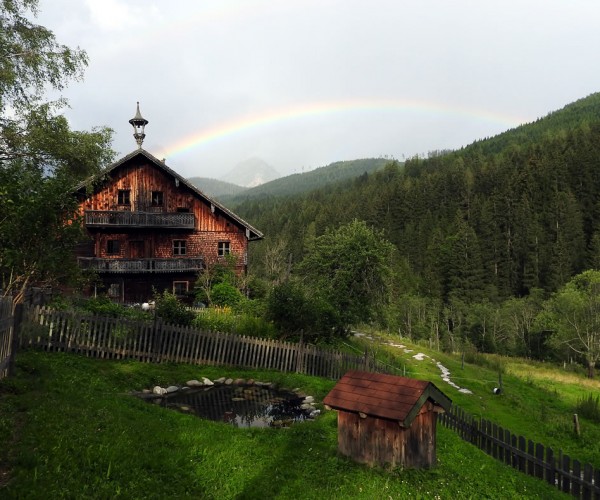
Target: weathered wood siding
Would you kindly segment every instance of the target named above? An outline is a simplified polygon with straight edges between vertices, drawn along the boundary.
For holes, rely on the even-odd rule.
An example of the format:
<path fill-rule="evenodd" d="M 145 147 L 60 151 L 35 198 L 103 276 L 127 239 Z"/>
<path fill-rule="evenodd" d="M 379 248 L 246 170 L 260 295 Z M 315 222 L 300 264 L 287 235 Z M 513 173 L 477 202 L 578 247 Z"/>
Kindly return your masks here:
<path fill-rule="evenodd" d="M 402 428 L 397 421 L 371 417 L 361 418 L 357 413 L 338 411 L 338 446 L 339 452 L 357 462 L 367 464 L 372 466 L 391 467 L 421 468 L 435 465 L 436 461 L 435 439 L 436 433 L 436 414 L 433 410 L 434 406 L 431 402 L 427 402 L 409 428 Z"/>
<path fill-rule="evenodd" d="M 79 208 L 82 214 L 87 210 L 125 210 L 175 213 L 179 210 L 188 210 L 195 215 L 195 227 L 193 231 L 160 229 L 118 229 L 93 231 L 95 256 L 101 258 L 129 258 L 133 256 L 131 240 L 142 240 L 142 249 L 144 258 L 173 258 L 173 240 L 186 240 L 186 257 L 203 257 L 207 263 L 218 261 L 218 242 L 229 242 L 230 253 L 238 257 L 239 269 L 243 269 L 246 262 L 247 242 L 245 229 L 207 201 L 200 198 L 182 183 L 176 184 L 172 176 L 146 160 L 142 162 L 136 158 L 112 172 L 111 177 L 99 191 L 83 201 Z M 118 190 L 130 190 L 130 205 L 118 205 Z M 163 195 L 163 207 L 151 206 L 152 191 L 161 191 Z M 119 240 L 119 252 L 110 254 L 107 253 L 107 240 Z"/>

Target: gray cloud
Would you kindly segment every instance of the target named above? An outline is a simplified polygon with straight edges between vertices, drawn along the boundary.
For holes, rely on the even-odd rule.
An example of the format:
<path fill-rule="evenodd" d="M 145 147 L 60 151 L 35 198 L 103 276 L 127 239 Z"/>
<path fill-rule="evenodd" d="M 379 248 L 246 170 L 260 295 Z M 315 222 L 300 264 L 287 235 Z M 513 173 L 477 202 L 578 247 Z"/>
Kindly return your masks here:
<path fill-rule="evenodd" d="M 600 39 L 596 24 L 600 16 L 600 3 L 590 0 L 567 2 L 559 0 L 486 1 L 462 0 L 389 1 L 323 0 L 286 1 L 98 0 L 41 0 L 38 22 L 53 30 L 61 42 L 86 49 L 91 60 L 83 82 L 71 84 L 64 93 L 72 108 L 66 112 L 74 128 L 83 129 L 106 124 L 115 130 L 115 148 L 124 155 L 135 148 L 128 120 L 135 113 L 135 102 L 140 100 L 142 113 L 150 122 L 144 147 L 157 156 L 168 155 L 168 164 L 185 176 L 220 176 L 241 161 L 254 156 L 262 158 L 284 174 L 314 168 L 338 160 L 390 155 L 399 158 L 436 149 L 456 148 L 543 115 L 598 90 L 600 68 L 594 63 Z M 186 137 L 194 147 L 176 147 Z"/>

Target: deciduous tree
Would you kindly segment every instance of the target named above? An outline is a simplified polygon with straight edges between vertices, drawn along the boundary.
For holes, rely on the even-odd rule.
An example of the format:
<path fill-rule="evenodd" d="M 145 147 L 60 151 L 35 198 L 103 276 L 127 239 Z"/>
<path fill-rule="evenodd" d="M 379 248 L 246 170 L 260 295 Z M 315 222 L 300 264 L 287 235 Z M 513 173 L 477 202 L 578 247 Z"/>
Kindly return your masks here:
<path fill-rule="evenodd" d="M 342 323 L 347 327 L 351 325 L 370 320 L 387 296 L 387 290 L 391 273 L 390 264 L 394 251 L 393 245 L 383 238 L 381 233 L 369 228 L 364 221 L 355 220 L 334 230 L 329 230 L 314 240 L 314 244 L 298 267 L 299 272 L 316 291 L 339 313 Z"/>
<path fill-rule="evenodd" d="M 559 350 L 566 347 L 571 351 L 581 356 L 587 365 L 588 377 L 593 377 L 596 364 L 600 359 L 600 271 L 594 270 L 588 270 L 574 277 L 546 303 L 546 308 L 537 321 L 539 328 L 544 328 L 551 331 L 550 343 L 555 349 Z"/>
<path fill-rule="evenodd" d="M 72 131 L 65 117 L 58 112 L 67 104 L 64 100 L 43 102 L 45 89 L 62 90 L 70 79 L 80 79 L 87 61 L 85 52 L 59 44 L 51 31 L 30 21 L 27 16 L 37 12 L 37 0 L 0 0 L 0 287 L 2 295 L 12 295 L 15 302 L 20 301 L 26 288 L 34 283 L 50 284 L 74 275 L 76 268 L 72 254 L 74 244 L 82 235 L 78 221 L 74 216 L 76 205 L 73 193 L 74 186 L 88 176 L 97 172 L 113 158 L 113 152 L 110 148 L 111 132 L 107 127 L 87 132 Z"/>

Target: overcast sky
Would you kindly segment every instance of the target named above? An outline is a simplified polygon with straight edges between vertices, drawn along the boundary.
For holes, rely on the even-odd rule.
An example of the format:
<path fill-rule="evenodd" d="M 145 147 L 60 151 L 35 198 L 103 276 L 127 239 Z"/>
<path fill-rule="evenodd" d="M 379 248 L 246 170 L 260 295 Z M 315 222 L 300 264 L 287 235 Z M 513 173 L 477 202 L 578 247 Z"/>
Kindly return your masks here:
<path fill-rule="evenodd" d="M 41 0 L 37 22 L 52 30 L 60 42 L 86 50 L 90 60 L 83 82 L 72 83 L 63 93 L 72 107 L 66 113 L 74 129 L 87 130 L 98 124 L 114 128 L 114 148 L 122 157 L 136 148 L 129 122 L 139 100 L 142 115 L 149 120 L 144 148 L 186 177 L 201 176 L 219 178 L 245 159 L 260 157 L 284 175 L 309 170 L 340 160 L 386 156 L 398 159 L 439 149 L 454 149 L 533 120 L 600 89 L 600 67 L 598 63 L 600 7 L 599 0 L 278 0 Z"/>

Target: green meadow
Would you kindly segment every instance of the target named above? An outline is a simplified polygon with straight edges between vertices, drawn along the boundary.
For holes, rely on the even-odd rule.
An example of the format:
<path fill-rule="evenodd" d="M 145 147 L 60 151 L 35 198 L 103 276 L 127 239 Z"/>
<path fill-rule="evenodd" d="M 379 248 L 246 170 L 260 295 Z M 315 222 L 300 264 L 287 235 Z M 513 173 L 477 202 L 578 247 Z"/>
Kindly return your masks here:
<path fill-rule="evenodd" d="M 150 404 L 132 396 L 131 392 L 158 385 L 178 385 L 195 378 L 238 377 L 273 382 L 284 388 L 297 388 L 321 401 L 336 381 L 294 374 L 231 368 L 98 360 L 70 354 L 25 351 L 18 353 L 16 377 L 0 381 L 0 498 L 295 498 L 557 498 L 563 495 L 543 482 L 510 469 L 438 425 L 438 466 L 427 470 L 375 469 L 351 462 L 337 453 L 337 424 L 335 412 L 325 410 L 316 420 L 295 424 L 289 428 L 243 429 L 219 422 L 208 421 Z M 376 356 L 387 359 L 408 375 L 431 380 L 457 404 L 473 414 L 492 420 L 504 427 L 598 467 L 600 463 L 600 425 L 581 418 L 581 436 L 574 435 L 571 416 L 580 397 L 600 388 L 598 383 L 558 367 L 511 359 L 481 357 L 463 364 L 460 356 L 441 355 L 417 346 L 406 345 L 405 349 L 379 344 L 374 348 Z M 453 382 L 474 392 L 464 395 L 441 380 L 437 361 L 448 367 Z M 492 394 L 500 369 L 503 377 L 503 394 Z M 419 352 L 429 356 L 420 361 L 413 357 Z"/>

